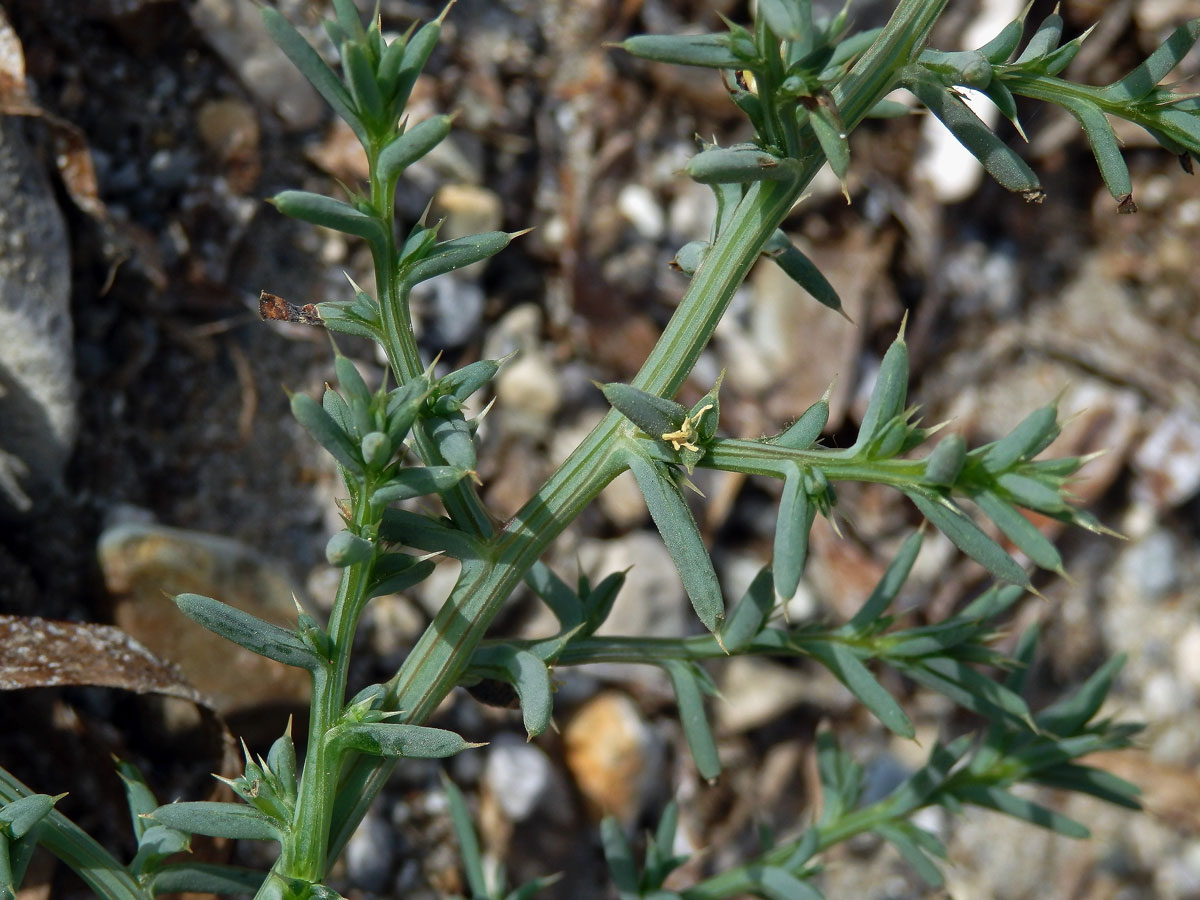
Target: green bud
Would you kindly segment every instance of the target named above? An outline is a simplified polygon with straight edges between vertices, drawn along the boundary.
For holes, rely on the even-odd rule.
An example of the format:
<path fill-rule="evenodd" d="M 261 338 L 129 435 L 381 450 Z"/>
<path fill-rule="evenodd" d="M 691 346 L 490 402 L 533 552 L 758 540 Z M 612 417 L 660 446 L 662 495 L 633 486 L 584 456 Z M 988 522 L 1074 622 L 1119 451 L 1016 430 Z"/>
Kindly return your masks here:
<path fill-rule="evenodd" d="M 391 458 L 393 451 L 391 441 L 385 433 L 377 431 L 368 432 L 362 439 L 361 446 L 364 460 L 368 466 L 375 468 L 382 468 Z"/>
<path fill-rule="evenodd" d="M 1056 405 L 1050 404 L 1033 411 L 1006 436 L 987 447 L 982 457 L 982 463 L 989 472 L 1000 473 L 1007 470 L 1020 460 L 1030 458 L 1045 449 L 1059 434 Z"/>
<path fill-rule="evenodd" d="M 700 35 L 640 35 L 629 38 L 617 46 L 634 56 L 651 61 L 723 69 L 734 69 L 742 67 L 745 61 L 731 50 L 731 35 L 723 33 Z"/>
<path fill-rule="evenodd" d="M 722 183 L 740 183 L 769 180 L 784 181 L 794 179 L 798 173 L 798 164 L 794 159 L 777 157 L 763 150 L 746 148 L 717 148 L 704 151 L 691 158 L 685 167 L 687 174 L 696 181 L 703 184 Z"/>
<path fill-rule="evenodd" d="M 371 558 L 375 548 L 372 543 L 346 530 L 342 530 L 334 534 L 329 540 L 326 546 L 326 558 L 330 565 L 341 568 L 363 562 Z"/>
<path fill-rule="evenodd" d="M 698 240 L 687 243 L 678 251 L 671 265 L 688 276 L 693 275 L 703 262 L 711 245 L 707 242 Z"/>
<path fill-rule="evenodd" d="M 966 445 L 961 435 L 951 433 L 937 445 L 926 460 L 925 480 L 932 484 L 944 486 L 952 485 L 957 479 L 963 467 L 966 456 Z"/>
<path fill-rule="evenodd" d="M 823 398 L 812 405 L 790 426 L 771 442 L 795 450 L 807 450 L 820 436 L 828 420 L 829 408 L 827 400 Z"/>
<path fill-rule="evenodd" d="M 409 166 L 426 155 L 448 135 L 451 127 L 452 117 L 447 115 L 440 115 L 424 121 L 399 135 L 388 143 L 380 153 L 378 161 L 378 176 L 386 182 L 398 177 Z"/>

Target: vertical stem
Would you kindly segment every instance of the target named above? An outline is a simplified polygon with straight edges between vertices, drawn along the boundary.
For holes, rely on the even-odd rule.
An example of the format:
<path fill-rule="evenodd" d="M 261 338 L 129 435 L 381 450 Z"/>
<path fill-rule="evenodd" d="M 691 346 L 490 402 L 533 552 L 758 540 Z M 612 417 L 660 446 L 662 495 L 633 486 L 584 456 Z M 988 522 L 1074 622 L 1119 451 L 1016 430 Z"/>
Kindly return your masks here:
<path fill-rule="evenodd" d="M 373 559 L 349 567 L 344 571 L 330 620 L 328 634 L 333 656 L 329 666 L 314 672 L 307 745 L 299 788 L 293 828 L 284 840 L 278 869 L 283 875 L 313 883 L 321 881 L 327 870 L 327 856 L 332 815 L 343 754 L 330 747 L 325 740 L 327 734 L 337 723 L 343 709 L 351 651 L 358 620 L 364 607 Z M 364 497 L 360 507 L 368 507 Z"/>

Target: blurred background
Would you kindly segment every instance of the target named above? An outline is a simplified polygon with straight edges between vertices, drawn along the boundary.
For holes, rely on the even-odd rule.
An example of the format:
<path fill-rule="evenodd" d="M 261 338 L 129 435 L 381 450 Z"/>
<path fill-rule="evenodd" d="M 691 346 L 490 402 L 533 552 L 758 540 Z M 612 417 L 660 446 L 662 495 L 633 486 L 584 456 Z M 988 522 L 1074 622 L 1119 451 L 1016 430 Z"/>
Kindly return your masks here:
<path fill-rule="evenodd" d="M 216 796 L 210 771 L 231 772 L 230 731 L 260 753 L 305 706 L 306 680 L 242 655 L 182 624 L 163 592 L 199 591 L 285 622 L 296 598 L 320 612 L 337 584 L 322 549 L 337 524 L 335 468 L 289 416 L 285 390 L 316 393 L 333 374 L 330 341 L 318 327 L 258 320 L 261 289 L 301 303 L 350 298 L 346 274 L 373 292 L 369 253 L 343 236 L 284 220 L 262 199 L 291 186 L 327 192 L 365 179 L 362 150 L 271 43 L 247 0 L 3 0 L 0 24 L 0 614 L 117 625 L 170 664 L 109 665 L 128 646 L 116 632 L 80 628 L 30 668 L 15 664 L 29 635 L 3 618 L 0 711 L 0 761 L 40 792 L 72 791 L 59 807 L 127 856 L 133 843 L 110 753 L 138 762 L 163 800 Z M 857 840 L 833 853 L 822 884 L 829 898 L 1200 898 L 1200 559 L 1200 268 L 1200 185 L 1143 132 L 1121 129 L 1140 213 L 1119 216 L 1076 124 L 1064 111 L 1022 106 L 1026 154 L 1048 192 L 1036 207 L 992 184 L 922 116 L 865 125 L 853 136 L 848 205 L 828 171 L 785 225 L 839 290 L 853 325 L 802 295 L 774 266 L 753 272 L 682 393 L 690 403 L 725 370 L 721 427 L 738 438 L 778 432 L 834 383 L 826 444 L 848 446 L 881 357 L 907 310 L 914 403 L 976 444 L 995 438 L 1056 395 L 1070 423 L 1050 455 L 1108 451 L 1085 468 L 1079 498 L 1125 539 L 1062 533 L 1069 582 L 1039 574 L 1005 641 L 1036 621 L 1045 633 L 1030 700 L 1035 708 L 1119 651 L 1130 654 L 1110 712 L 1149 723 L 1140 745 L 1101 763 L 1144 788 L 1148 813 L 1135 816 L 1088 800 L 1038 796 L 1091 826 L 1094 840 L 1076 843 L 988 813 L 922 819 L 950 845 L 947 890 L 931 893 L 887 846 Z M 745 22 L 739 0 L 459 0 L 409 107 L 413 120 L 455 109 L 457 130 L 399 188 L 400 219 L 415 222 L 430 201 L 447 235 L 534 227 L 492 262 L 427 283 L 415 300 L 422 349 L 448 366 L 520 351 L 498 376 L 479 454 L 483 496 L 500 518 L 510 516 L 606 410 L 592 382 L 631 379 L 687 284 L 668 264 L 682 243 L 709 235 L 712 195 L 680 174 L 697 134 L 730 143 L 749 134 L 714 73 L 641 63 L 605 46 L 631 34 L 718 30 L 717 12 Z M 652 825 L 669 795 L 680 799 L 682 841 L 705 850 L 682 873 L 683 882 L 748 857 L 762 823 L 784 832 L 802 822 L 813 796 L 812 741 L 817 725 L 834 728 L 862 763 L 877 797 L 920 764 L 934 739 L 974 725 L 944 700 L 884 674 L 918 725 L 920 746 L 891 738 L 825 670 L 799 662 L 733 659 L 711 670 L 724 695 L 711 706 L 726 772 L 715 786 L 699 781 L 686 752 L 666 677 L 644 667 L 557 673 L 556 730 L 526 744 L 518 715 L 452 694 L 435 722 L 491 744 L 447 763 L 475 807 L 485 846 L 518 879 L 565 871 L 547 898 L 610 897 L 594 824 L 607 811 L 633 829 Z M 401 765 L 331 882 L 348 897 L 434 898 L 465 890 L 435 764 Z M 633 567 L 608 628 L 616 633 L 676 635 L 700 630 L 634 484 L 622 476 L 555 546 L 549 561 L 567 581 Z M 848 617 L 919 517 L 899 496 L 874 486 L 839 486 L 841 537 L 820 519 L 792 621 Z M 1183 20 L 1200 15 L 1198 0 L 1065 0 L 1066 37 L 1104 18 L 1066 74 L 1099 85 L 1123 75 Z M 769 557 L 778 485 L 697 470 L 706 499 L 696 508 L 729 594 L 736 597 Z M 411 595 L 375 600 L 362 629 L 353 687 L 388 677 L 446 595 L 456 573 L 448 564 Z M 983 572 L 931 534 L 899 603 L 912 623 L 943 616 L 985 585 Z M 952 2 L 933 43 L 948 49 L 979 45 L 1020 12 L 1019 0 Z M 547 611 L 518 595 L 496 623 L 503 634 L 543 635 L 553 629 Z M 47 857 L 36 865 L 23 900 L 87 894 Z M 331 61 L 321 2 L 282 0 L 279 7 Z M 440 12 L 433 3 L 380 0 L 385 32 Z M 383 372 L 372 347 L 342 338 L 338 344 L 376 382 Z M 893 4 L 859 0 L 850 16 L 859 28 L 883 23 Z M 266 862 L 261 848 L 211 845 L 210 857 Z M 1036 0 L 1033 24 L 1054 5 Z"/>

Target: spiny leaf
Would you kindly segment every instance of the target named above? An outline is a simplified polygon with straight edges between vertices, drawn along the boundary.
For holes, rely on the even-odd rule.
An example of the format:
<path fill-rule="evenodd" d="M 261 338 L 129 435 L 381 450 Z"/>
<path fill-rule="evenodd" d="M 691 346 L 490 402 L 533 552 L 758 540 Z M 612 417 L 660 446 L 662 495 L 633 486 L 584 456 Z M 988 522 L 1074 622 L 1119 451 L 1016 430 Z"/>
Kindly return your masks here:
<path fill-rule="evenodd" d="M 992 64 L 1001 64 L 1006 63 L 1016 49 L 1024 30 L 1024 17 L 1022 16 L 1006 25 L 996 36 L 978 49 Z"/>
<path fill-rule="evenodd" d="M 983 491 L 971 497 L 983 513 L 1023 552 L 1037 565 L 1046 570 L 1063 573 L 1063 563 L 1060 555 L 1054 546 L 1028 518 L 1012 506 L 990 491 Z"/>
<path fill-rule="evenodd" d="M 728 616 L 721 632 L 722 643 L 728 653 L 734 653 L 746 648 L 761 631 L 775 605 L 775 593 L 771 570 L 764 567 L 757 575 L 749 587 Z"/>
<path fill-rule="evenodd" d="M 1033 478 L 1012 471 L 999 476 L 996 481 L 998 488 L 1015 502 L 1029 509 L 1048 514 L 1062 513 L 1067 508 L 1067 504 L 1057 489 Z"/>
<path fill-rule="evenodd" d="M 845 451 L 845 455 L 853 456 L 878 436 L 884 425 L 903 412 L 907 396 L 908 376 L 908 354 L 902 331 L 890 346 L 881 363 L 860 427 L 858 436 L 852 447 Z"/>
<path fill-rule="evenodd" d="M 645 498 L 651 515 L 678 570 L 689 598 L 701 621 L 710 632 L 717 632 L 724 618 L 724 605 L 719 582 L 695 521 L 677 485 L 665 466 L 632 451 L 628 457 L 629 465 Z"/>
<path fill-rule="evenodd" d="M 261 13 L 267 30 L 273 40 L 341 118 L 347 122 L 364 145 L 369 142 L 365 127 L 355 111 L 353 98 L 337 76 L 316 51 L 277 10 L 264 6 Z"/>
<path fill-rule="evenodd" d="M 1036 175 L 1019 155 L 998 138 L 960 98 L 955 92 L 919 65 L 910 65 L 901 71 L 901 83 L 922 102 L 983 165 L 987 172 L 1006 189 L 1023 194 L 1027 200 L 1039 202 L 1045 194 Z"/>
<path fill-rule="evenodd" d="M 429 433 L 446 463 L 463 471 L 474 471 L 476 466 L 476 451 L 472 429 L 461 412 L 443 416 L 433 416 L 428 419 Z"/>
<path fill-rule="evenodd" d="M 892 822 L 886 822 L 872 829 L 894 846 L 922 880 L 932 888 L 940 888 L 944 882 L 944 877 L 940 869 L 926 854 L 911 836 L 909 829 L 916 827 Z"/>
<path fill-rule="evenodd" d="M 895 599 L 906 580 L 919 552 L 923 538 L 922 532 L 918 530 L 909 535 L 899 549 L 870 595 L 853 617 L 844 628 L 851 633 L 860 634 L 875 625 Z"/>
<path fill-rule="evenodd" d="M 810 0 L 758 0 L 757 15 L 763 17 L 771 30 L 779 38 L 788 41 L 798 41 L 811 38 L 814 28 Z"/>
<path fill-rule="evenodd" d="M 1022 65 L 1037 61 L 1057 48 L 1062 35 L 1063 23 L 1062 17 L 1055 12 L 1045 18 L 1039 26 L 1022 52 L 1012 65 Z"/>
<path fill-rule="evenodd" d="M 376 127 L 383 125 L 384 107 L 376 77 L 366 51 L 361 43 L 352 41 L 341 44 L 340 52 L 352 95 L 362 118 Z"/>
<path fill-rule="evenodd" d="M 1183 59 L 1200 38 L 1200 18 L 1195 18 L 1179 26 L 1160 47 L 1155 50 L 1147 59 L 1122 78 L 1102 89 L 1107 98 L 1117 103 L 1127 103 L 1138 100 L 1148 95 Z"/>
<path fill-rule="evenodd" d="M 406 104 L 417 79 L 437 44 L 440 36 L 441 20 L 449 9 L 449 4 L 438 18 L 422 25 L 405 45 L 399 68 L 394 78 L 381 79 L 381 84 L 386 95 L 390 93 L 390 101 L 394 115 L 398 116 Z"/>
<path fill-rule="evenodd" d="M 767 900 L 823 900 L 822 894 L 810 885 L 800 880 L 784 869 L 774 866 L 752 867 L 747 873 L 749 879 L 754 886 L 754 893 Z"/>
<path fill-rule="evenodd" d="M 1031 458 L 1051 443 L 1059 433 L 1056 404 L 1048 404 L 1029 413 L 1009 434 L 985 448 L 981 461 L 988 471 L 997 474 L 1007 470 L 1020 460 Z"/>
<path fill-rule="evenodd" d="M 429 759 L 448 757 L 464 750 L 482 746 L 482 744 L 468 742 L 455 732 L 431 727 L 387 722 L 353 723 L 335 726 L 326 736 L 326 742 L 344 749 L 353 749 L 364 753 L 391 758 L 406 758 Z"/>
<path fill-rule="evenodd" d="M 175 803 L 161 806 L 152 813 L 152 818 L 160 824 L 187 833 L 244 840 L 280 840 L 286 832 L 286 825 L 255 809 L 227 802 L 207 801 Z"/>
<path fill-rule="evenodd" d="M 759 181 L 788 181 L 799 176 L 798 162 L 788 157 L 779 157 L 758 148 L 714 148 L 703 151 L 690 159 L 685 168 L 686 173 L 694 180 L 702 184 L 727 183 L 745 183 Z"/>
<path fill-rule="evenodd" d="M 139 840 L 149 824 L 143 816 L 154 811 L 160 804 L 139 768 L 130 762 L 114 758 L 117 773 L 122 782 L 128 807 L 130 811 L 135 839 Z"/>
<path fill-rule="evenodd" d="M 205 628 L 257 654 L 291 666 L 312 670 L 320 667 L 320 661 L 313 652 L 295 632 L 266 622 L 240 609 L 197 594 L 183 593 L 172 598 L 180 611 Z"/>
<path fill-rule="evenodd" d="M 489 887 L 485 875 L 481 849 L 466 800 L 462 792 L 444 772 L 440 772 L 443 789 L 446 795 L 452 824 L 459 846 L 460 856 L 462 860 L 471 894 L 476 897 L 489 897 Z"/>
<path fill-rule="evenodd" d="M 272 203 L 284 214 L 303 221 L 366 239 L 375 248 L 382 248 L 386 242 L 386 227 L 378 217 L 363 212 L 351 205 L 327 196 L 305 191 L 286 190 L 272 198 Z"/>
<path fill-rule="evenodd" d="M 1075 735 L 1096 715 L 1107 696 L 1116 677 L 1126 662 L 1126 654 L 1118 654 L 1107 661 L 1075 691 L 1038 713 L 1035 719 L 1039 728 L 1049 734 L 1064 737 Z"/>
<path fill-rule="evenodd" d="M 553 711 L 553 692 L 548 669 L 545 663 L 531 652 L 505 644 L 482 647 L 472 656 L 472 666 L 486 670 L 492 675 L 514 686 L 521 704 L 524 727 L 530 737 L 540 734 L 549 726 Z"/>
<path fill-rule="evenodd" d="M 829 412 L 828 399 L 823 397 L 811 406 L 790 426 L 769 442 L 779 446 L 797 450 L 807 450 L 818 440 L 828 420 Z"/>
<path fill-rule="evenodd" d="M 429 494 L 444 493 L 460 481 L 466 475 L 466 471 L 452 466 L 431 466 L 429 467 L 410 467 L 400 470 L 384 485 L 373 492 L 371 498 L 372 503 L 383 504 L 401 501 Z"/>
<path fill-rule="evenodd" d="M 745 66 L 747 61 L 732 51 L 729 33 L 713 33 L 702 35 L 642 35 L 631 37 L 616 46 L 636 57 L 657 62 L 722 69 L 737 69 Z"/>
<path fill-rule="evenodd" d="M 676 660 L 666 660 L 662 664 L 671 680 L 676 696 L 680 721 L 697 770 L 703 779 L 711 781 L 721 773 L 721 765 L 711 728 L 708 722 L 700 686 L 693 663 Z"/>
<path fill-rule="evenodd" d="M 811 260 L 796 247 L 790 246 L 781 252 L 770 257 L 791 279 L 824 306 L 846 316 L 839 296 L 834 288 Z"/>
<path fill-rule="evenodd" d="M 417 560 L 410 556 L 402 553 L 386 553 L 377 557 L 371 569 L 371 581 L 367 593 L 369 598 L 405 592 L 429 577 L 436 565 L 432 559 Z"/>
<path fill-rule="evenodd" d="M 816 506 L 810 500 L 804 486 L 803 472 L 798 465 L 792 463 L 788 466 L 780 502 L 774 541 L 773 564 L 776 590 L 781 597 L 790 600 L 795 594 L 802 576 L 811 528 L 816 514 Z"/>
<path fill-rule="evenodd" d="M 19 840 L 29 834 L 51 811 L 59 798 L 43 794 L 30 794 L 0 806 L 0 833 L 15 840 Z"/>
<path fill-rule="evenodd" d="M 526 583 L 554 614 L 564 632 L 570 631 L 584 622 L 584 608 L 579 596 L 543 562 L 537 561 L 524 576 Z"/>
<path fill-rule="evenodd" d="M 1132 187 L 1128 169 L 1123 159 L 1117 137 L 1104 112 L 1096 105 L 1088 101 L 1064 96 L 1058 100 L 1059 104 L 1068 110 L 1079 122 L 1092 149 L 1103 179 L 1112 196 L 1121 203 L 1130 202 Z"/>
<path fill-rule="evenodd" d="M 850 153 L 846 130 L 836 109 L 831 102 L 819 102 L 809 115 L 809 122 L 820 146 L 828 161 L 831 169 L 837 177 L 842 187 L 842 193 L 848 197 L 845 180 L 850 160 Z"/>
<path fill-rule="evenodd" d="M 998 578 L 1022 586 L 1029 586 L 1029 577 L 1004 549 L 985 533 L 956 505 L 948 499 L 938 496 L 929 496 L 913 491 L 905 491 L 923 515 L 961 550 Z"/>
<path fill-rule="evenodd" d="M 454 117 L 447 115 L 439 115 L 426 120 L 398 135 L 385 145 L 379 156 L 377 164 L 378 177 L 387 183 L 398 177 L 410 165 L 422 158 L 448 136 Z"/>
<path fill-rule="evenodd" d="M 676 402 L 622 383 L 613 382 L 602 386 L 602 392 L 610 404 L 650 437 L 660 440 L 662 434 L 675 432 L 687 416 L 687 409 Z"/>
<path fill-rule="evenodd" d="M 1080 823 L 1064 815 L 1033 802 L 1010 793 L 998 787 L 983 785 L 965 785 L 956 792 L 959 798 L 970 803 L 995 810 L 1056 832 L 1068 837 L 1083 839 L 1090 836 L 1090 830 Z"/>
<path fill-rule="evenodd" d="M 1064 763 L 1048 771 L 1032 773 L 1029 780 L 1057 789 L 1089 794 L 1112 804 L 1139 811 L 1143 807 L 1137 799 L 1142 790 L 1134 784 L 1099 768 L 1071 763 Z"/>
<path fill-rule="evenodd" d="M 153 896 L 188 892 L 204 894 L 241 896 L 258 892 L 266 875 L 262 870 L 207 863 L 184 862 L 167 865 L 147 877 L 147 886 Z"/>
<path fill-rule="evenodd" d="M 964 439 L 958 434 L 950 434 L 939 442 L 926 460 L 925 481 L 930 484 L 949 487 L 956 482 L 966 460 L 966 447 Z"/>
<path fill-rule="evenodd" d="M 841 642 L 814 642 L 805 648 L 820 661 L 890 730 L 902 737 L 911 738 L 915 735 L 914 725 L 895 700 L 879 683 L 851 649 Z"/>
<path fill-rule="evenodd" d="M 617 819 L 610 816 L 601 821 L 601 839 L 606 860 L 614 884 L 624 900 L 638 897 L 638 886 L 637 869 L 633 857 L 633 853 Z"/>
<path fill-rule="evenodd" d="M 1028 707 L 1023 699 L 1006 688 L 962 662 L 946 657 L 923 657 L 912 665 L 903 665 L 903 660 L 893 660 L 892 664 L 919 682 L 935 689 L 966 709 L 990 719 L 1007 718 L 1016 723 L 1021 723 L 1032 730 L 1034 726 Z"/>
<path fill-rule="evenodd" d="M 495 231 L 471 235 L 437 244 L 427 256 L 409 265 L 402 265 L 399 277 L 408 284 L 413 285 L 446 273 L 457 270 L 489 258 L 504 249 L 518 233 Z"/>

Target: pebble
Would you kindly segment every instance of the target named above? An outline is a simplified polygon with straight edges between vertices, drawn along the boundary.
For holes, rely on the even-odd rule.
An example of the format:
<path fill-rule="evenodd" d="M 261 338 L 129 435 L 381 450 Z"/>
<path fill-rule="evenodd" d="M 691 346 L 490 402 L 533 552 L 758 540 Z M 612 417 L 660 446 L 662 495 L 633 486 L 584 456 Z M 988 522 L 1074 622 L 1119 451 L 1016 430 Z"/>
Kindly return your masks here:
<path fill-rule="evenodd" d="M 715 196 L 710 187 L 688 180 L 680 184 L 676 195 L 668 207 L 667 218 L 670 234 L 682 243 L 694 240 L 708 240 L 711 236 L 711 223 L 715 220 L 717 209 Z"/>
<path fill-rule="evenodd" d="M 535 351 L 521 354 L 503 366 L 496 377 L 496 393 L 501 410 L 519 410 L 543 421 L 549 419 L 559 408 L 562 398 L 562 388 L 555 369 L 543 353 Z"/>
<path fill-rule="evenodd" d="M 362 820 L 347 843 L 344 856 L 347 874 L 355 886 L 363 890 L 380 893 L 387 889 L 395 857 L 396 840 L 391 827 L 372 808 Z"/>
<path fill-rule="evenodd" d="M 717 731 L 723 734 L 735 734 L 763 726 L 775 720 L 784 713 L 809 699 L 810 681 L 799 670 L 763 658 L 751 656 L 736 656 L 723 663 L 719 683 L 722 700 L 715 702 L 713 711 Z"/>
<path fill-rule="evenodd" d="M 553 782 L 551 763 L 545 753 L 535 745 L 509 733 L 501 733 L 490 743 L 484 774 L 484 783 L 509 821 L 515 823 L 525 821 L 548 795 Z"/>
<path fill-rule="evenodd" d="M 393 594 L 372 599 L 366 611 L 365 621 L 373 626 L 371 633 L 371 646 L 373 651 L 386 661 L 401 653 L 419 637 L 426 624 L 425 617 L 408 598 Z"/>
<path fill-rule="evenodd" d="M 486 296 L 481 287 L 473 280 L 462 277 L 456 271 L 438 276 L 415 287 L 411 297 L 417 320 L 416 328 L 422 345 L 439 350 L 459 347 L 469 342 L 477 333 L 482 324 Z"/>
<path fill-rule="evenodd" d="M 1166 414 L 1150 431 L 1134 454 L 1133 463 L 1138 476 L 1134 486 L 1135 497 L 1160 509 L 1168 509 L 1182 504 L 1200 489 L 1200 421 L 1186 410 L 1176 409 Z"/>
<path fill-rule="evenodd" d="M 0 116 L 0 195 L 6 199 L 0 207 L 0 264 L 0 433 L 0 510 L 27 511 L 36 506 L 39 495 L 59 488 L 77 430 L 76 392 L 70 305 L 70 257 L 66 227 L 51 188 L 23 137 L 24 118 Z"/>
<path fill-rule="evenodd" d="M 260 131 L 257 115 L 252 107 L 240 98 L 225 97 L 206 101 L 197 112 L 196 119 L 197 130 L 203 142 L 219 159 L 225 162 L 236 159 L 244 159 L 256 154 L 259 145 Z"/>
<path fill-rule="evenodd" d="M 643 185 L 630 184 L 621 189 L 617 198 L 617 208 L 644 239 L 656 241 L 664 234 L 666 223 L 665 213 L 651 191 Z"/>
<path fill-rule="evenodd" d="M 1144 604 L 1160 601 L 1178 585 L 1179 575 L 1178 544 L 1176 539 L 1169 531 L 1159 529 L 1150 533 L 1124 548 L 1117 559 L 1113 571 L 1113 577 L 1121 597 L 1129 598 L 1129 602 L 1135 602 L 1135 598 Z"/>
<path fill-rule="evenodd" d="M 662 744 L 632 700 L 624 693 L 609 691 L 599 695 L 580 708 L 569 720 L 563 732 L 566 765 L 595 816 L 614 815 L 626 826 L 635 821 L 652 786 L 661 780 Z"/>
<path fill-rule="evenodd" d="M 445 220 L 438 237 L 443 240 L 454 239 L 478 233 L 500 230 L 503 220 L 503 203 L 498 194 L 488 188 L 470 184 L 448 184 L 439 189 L 434 196 L 430 220 L 435 221 L 441 217 Z"/>
<path fill-rule="evenodd" d="M 513 307 L 504 314 L 489 328 L 484 340 L 482 356 L 488 359 L 500 359 L 516 351 L 524 351 L 533 350 L 538 347 L 542 330 L 543 314 L 541 309 L 536 303 L 524 303 Z"/>
<path fill-rule="evenodd" d="M 1194 623 L 1187 626 L 1176 644 L 1174 653 L 1175 659 L 1174 669 L 1178 675 L 1189 688 L 1200 693 L 1200 623 Z"/>
<path fill-rule="evenodd" d="M 300 593 L 282 566 L 235 540 L 225 537 L 134 521 L 107 527 L 98 539 L 97 554 L 106 589 L 114 599 L 113 621 L 158 656 L 177 665 L 191 684 L 210 699 L 215 709 L 226 715 L 281 703 L 306 703 L 310 692 L 309 674 L 240 648 L 181 615 L 169 597 L 186 591 L 214 598 L 282 627 L 295 627 L 296 613 L 293 596 Z"/>

